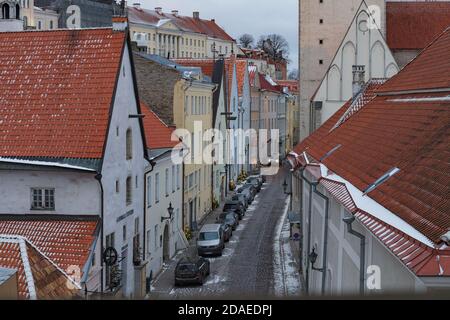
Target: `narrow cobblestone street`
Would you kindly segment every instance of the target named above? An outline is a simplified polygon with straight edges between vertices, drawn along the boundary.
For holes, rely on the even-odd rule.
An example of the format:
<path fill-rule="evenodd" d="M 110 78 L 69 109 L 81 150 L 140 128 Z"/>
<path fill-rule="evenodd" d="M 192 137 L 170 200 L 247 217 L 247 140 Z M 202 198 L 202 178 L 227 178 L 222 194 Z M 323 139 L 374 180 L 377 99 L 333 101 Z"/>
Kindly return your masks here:
<path fill-rule="evenodd" d="M 210 258 L 211 266 L 211 274 L 203 286 L 193 286 L 177 288 L 173 287 L 174 269 L 178 260 L 185 254 L 195 252 L 195 241 L 191 241 L 192 245 L 188 250 L 181 252 L 165 267 L 163 272 L 153 281 L 150 299 L 178 299 L 213 298 L 227 298 L 231 299 L 260 298 L 288 296 L 294 297 L 300 294 L 300 280 L 298 274 L 298 267 L 293 253 L 292 246 L 299 244 L 289 241 L 289 224 L 286 219 L 289 199 L 283 192 L 281 185 L 287 172 L 282 168 L 278 175 L 269 177 L 247 212 L 230 241 L 226 246 L 223 256 Z M 204 223 L 213 223 L 220 210 L 215 211 L 205 219 Z"/>

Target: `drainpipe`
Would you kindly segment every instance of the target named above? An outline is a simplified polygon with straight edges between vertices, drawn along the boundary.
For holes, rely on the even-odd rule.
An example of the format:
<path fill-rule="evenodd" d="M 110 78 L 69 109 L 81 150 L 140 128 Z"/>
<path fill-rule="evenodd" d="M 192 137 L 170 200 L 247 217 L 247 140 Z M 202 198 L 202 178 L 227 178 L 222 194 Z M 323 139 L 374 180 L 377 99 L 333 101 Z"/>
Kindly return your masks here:
<path fill-rule="evenodd" d="M 360 239 L 360 294 L 364 296 L 365 286 L 365 236 L 357 231 L 353 230 L 352 225 L 352 224 L 355 220 L 355 216 L 351 216 L 343 219 L 344 223 L 348 224 L 347 225 L 347 232 L 353 235 Z"/>
<path fill-rule="evenodd" d="M 147 175 L 152 172 L 154 171 L 154 167 L 156 166 L 156 162 L 154 160 L 150 160 L 151 170 L 145 173 L 144 178 L 144 207 L 143 226 L 143 250 L 142 257 L 143 261 L 145 261 L 146 251 L 146 245 L 147 241 L 146 236 L 146 212 L 148 208 L 146 200 L 147 198 Z"/>
<path fill-rule="evenodd" d="M 329 208 L 329 198 L 325 195 L 318 191 L 315 184 L 314 189 L 314 193 L 321 197 L 321 198 L 325 200 L 326 205 L 325 210 L 324 231 L 323 243 L 322 270 L 322 295 L 326 294 L 325 293 L 326 281 L 326 273 L 327 267 L 326 269 L 327 261 L 327 254 L 328 234 L 328 230 Z"/>
<path fill-rule="evenodd" d="M 102 174 L 98 173 L 95 177 L 99 184 L 101 192 L 100 212 L 101 218 L 101 228 L 100 232 L 101 242 L 100 256 L 101 264 L 101 274 L 100 285 L 101 293 L 103 293 L 104 289 L 104 264 L 103 260 L 104 242 L 104 189 L 102 183 Z"/>
<path fill-rule="evenodd" d="M 311 227 L 312 205 L 312 196 L 314 187 L 312 182 L 311 182 L 305 177 L 304 172 L 305 168 L 301 168 L 301 179 L 307 183 L 310 187 L 309 197 L 308 218 L 308 229 L 307 250 L 307 260 L 305 274 L 306 278 L 305 285 L 306 293 L 309 293 L 309 268 L 310 260 L 309 255 L 311 244 Z"/>

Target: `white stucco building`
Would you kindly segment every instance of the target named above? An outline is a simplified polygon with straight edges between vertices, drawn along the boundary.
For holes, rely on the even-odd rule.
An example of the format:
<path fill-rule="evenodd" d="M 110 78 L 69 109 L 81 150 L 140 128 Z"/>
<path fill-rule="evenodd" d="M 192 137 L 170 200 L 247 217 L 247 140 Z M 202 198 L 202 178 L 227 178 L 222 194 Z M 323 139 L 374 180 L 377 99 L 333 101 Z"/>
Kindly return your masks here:
<path fill-rule="evenodd" d="M 147 154 L 142 121 L 137 115 L 141 113 L 138 103 L 132 62 L 126 32 L 104 28 L 72 31 L 62 31 L 58 34 L 42 31 L 0 34 L 0 53 L 9 62 L 2 65 L 1 87 L 9 89 L 0 93 L 0 130 L 2 137 L 0 152 L 0 161 L 10 167 L 0 172 L 1 214 L 17 215 L 56 216 L 75 215 L 97 216 L 101 221 L 98 241 L 89 254 L 93 278 L 86 282 L 89 291 L 98 293 L 118 290 L 125 297 L 140 297 L 145 287 L 145 274 L 142 264 L 144 260 L 141 247 L 145 237 L 144 214 L 144 172 Z M 61 83 L 58 88 L 45 83 L 52 77 L 42 76 L 40 85 L 34 84 L 27 86 L 27 72 L 58 75 L 67 74 L 68 84 Z M 102 259 L 106 248 L 113 248 L 118 255 L 110 267 Z M 81 48 L 92 46 L 93 42 L 103 44 L 99 47 L 95 45 L 96 55 L 83 55 L 87 52 Z M 22 66 L 23 59 L 28 59 L 33 67 L 16 76 Z M 11 41 L 31 36 L 37 41 Z M 78 37 L 68 37 L 67 32 L 76 33 Z M 12 86 L 7 85 L 13 77 L 16 84 Z M 30 113 L 19 112 L 26 106 Z M 110 58 L 98 63 L 105 55 Z M 67 99 L 68 94 L 78 99 Z M 31 57 L 26 54 L 30 51 L 34 52 Z M 63 65 L 54 61 L 66 61 Z"/>
<path fill-rule="evenodd" d="M 314 295 L 417 294 L 448 291 L 450 287 L 450 226 L 448 222 L 450 202 L 448 196 L 450 185 L 448 162 L 442 155 L 449 140 L 448 94 L 449 58 L 450 29 L 447 29 L 399 73 L 388 80 L 370 80 L 355 98 L 351 99 L 310 136 L 298 145 L 288 157 L 292 167 L 292 200 L 293 210 L 300 213 L 302 224 L 301 246 L 302 250 L 301 263 L 307 292 Z"/>

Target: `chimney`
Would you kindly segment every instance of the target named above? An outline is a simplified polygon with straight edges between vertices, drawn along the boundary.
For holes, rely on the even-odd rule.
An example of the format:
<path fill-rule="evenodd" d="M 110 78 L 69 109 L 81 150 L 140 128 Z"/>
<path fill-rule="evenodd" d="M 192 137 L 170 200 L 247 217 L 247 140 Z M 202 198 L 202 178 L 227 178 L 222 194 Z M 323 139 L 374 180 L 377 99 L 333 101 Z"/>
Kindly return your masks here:
<path fill-rule="evenodd" d="M 173 14 L 176 18 L 178 16 L 179 12 L 178 10 L 172 10 L 172 16 Z"/>
<path fill-rule="evenodd" d="M 193 18 L 195 19 L 199 19 L 200 17 L 200 13 L 198 11 L 194 11 L 196 12 L 193 12 Z"/>
<path fill-rule="evenodd" d="M 139 3 L 133 3 L 133 7 L 140 10 L 141 8 L 141 4 Z"/>
<path fill-rule="evenodd" d="M 162 13 L 162 7 L 156 7 L 155 10 L 157 14 L 161 15 Z"/>
<path fill-rule="evenodd" d="M 352 87 L 353 99 L 356 97 L 363 87 L 365 83 L 365 66 L 363 65 L 354 65 L 352 66 L 353 74 L 353 80 Z"/>
<path fill-rule="evenodd" d="M 215 19 L 211 19 L 211 22 L 215 23 Z"/>

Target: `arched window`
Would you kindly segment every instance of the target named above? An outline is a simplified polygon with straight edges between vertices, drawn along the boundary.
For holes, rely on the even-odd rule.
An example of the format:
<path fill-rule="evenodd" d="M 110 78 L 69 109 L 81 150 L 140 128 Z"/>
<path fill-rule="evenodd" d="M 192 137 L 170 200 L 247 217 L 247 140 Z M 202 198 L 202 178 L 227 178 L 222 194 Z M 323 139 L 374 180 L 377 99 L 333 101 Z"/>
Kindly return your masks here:
<path fill-rule="evenodd" d="M 2 15 L 3 19 L 10 19 L 10 7 L 6 2 L 4 5 L 3 3 L 2 10 Z"/>
<path fill-rule="evenodd" d="M 133 153 L 132 146 L 132 131 L 130 127 L 126 132 L 126 159 L 128 160 L 132 159 L 132 151 Z"/>
<path fill-rule="evenodd" d="M 19 20 L 20 20 L 20 8 L 19 4 L 16 4 L 16 19 Z"/>

